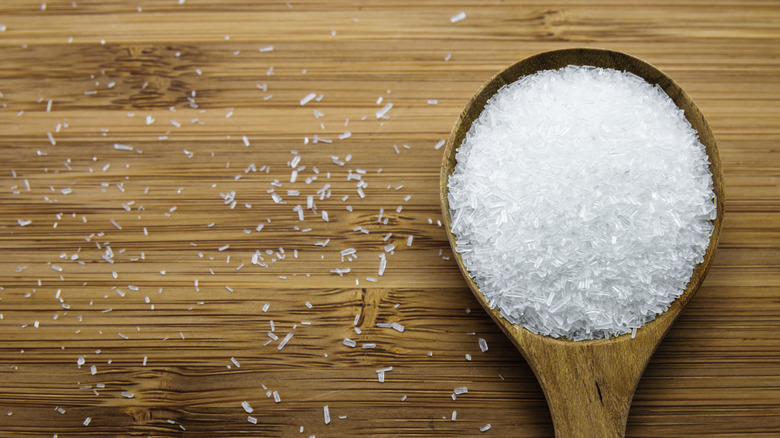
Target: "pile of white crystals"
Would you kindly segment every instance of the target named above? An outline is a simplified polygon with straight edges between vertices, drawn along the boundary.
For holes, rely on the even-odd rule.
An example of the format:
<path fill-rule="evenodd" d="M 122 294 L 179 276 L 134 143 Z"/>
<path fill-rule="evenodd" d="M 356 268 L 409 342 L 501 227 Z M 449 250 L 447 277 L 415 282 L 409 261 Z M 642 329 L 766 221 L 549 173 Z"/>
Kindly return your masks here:
<path fill-rule="evenodd" d="M 505 319 L 539 334 L 580 340 L 604 338 L 629 333 L 656 317 L 684 292 L 696 265 L 703 261 L 717 212 L 708 156 L 685 115 L 661 89 L 630 73 L 585 66 L 571 66 L 558 70 L 541 71 L 505 86 L 491 98 L 457 150 L 457 164 L 448 182 L 453 234 L 456 238 L 456 250 L 491 308 L 498 308 Z"/>

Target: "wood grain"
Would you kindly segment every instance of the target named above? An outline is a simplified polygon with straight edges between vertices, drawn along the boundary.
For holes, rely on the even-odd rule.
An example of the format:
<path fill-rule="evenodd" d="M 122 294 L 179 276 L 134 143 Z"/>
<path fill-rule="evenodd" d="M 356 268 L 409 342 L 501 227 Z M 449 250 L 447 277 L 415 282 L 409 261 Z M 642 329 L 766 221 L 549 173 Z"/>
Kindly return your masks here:
<path fill-rule="evenodd" d="M 694 269 L 686 288 L 665 312 L 633 333 L 611 338 L 576 342 L 536 334 L 503 318 L 500 309 L 490 306 L 459 253 L 453 252 L 456 261 L 474 297 L 518 349 L 538 379 L 547 399 L 557 437 L 623 437 L 633 396 L 646 365 L 672 325 L 702 284 L 716 252 L 723 222 L 725 200 L 722 166 L 716 142 L 709 125 L 694 102 L 674 80 L 650 64 L 626 54 L 608 50 L 588 48 L 571 48 L 540 53 L 520 61 L 499 72 L 479 88 L 467 104 L 454 126 L 446 143 L 440 177 L 440 199 L 443 220 L 451 248 L 457 248 L 457 236 L 449 231 L 452 227 L 449 186 L 449 178 L 456 171 L 458 150 L 491 98 L 503 87 L 523 77 L 547 70 L 555 70 L 574 65 L 590 66 L 629 72 L 662 89 L 684 113 L 686 118 L 695 131 L 708 156 L 717 213 L 707 249 L 700 264 Z"/>
<path fill-rule="evenodd" d="M 524 359 L 474 299 L 459 272 L 439 220 L 438 181 L 442 152 L 433 147 L 447 135 L 473 92 L 499 70 L 533 54 L 566 47 L 603 47 L 643 58 L 671 76 L 690 95 L 709 122 L 720 149 L 727 202 L 719 248 L 707 278 L 649 362 L 636 391 L 628 418 L 626 437 L 771 437 L 780 434 L 780 176 L 780 6 L 776 1 L 652 2 L 459 2 L 345 1 L 320 2 L 196 1 L 135 2 L 86 0 L 38 2 L 9 0 L 0 3 L 0 149 L 0 287 L 0 436 L 99 436 L 553 436 L 552 422 L 542 390 Z M 396 245 L 383 276 L 378 276 L 379 258 L 388 242 Z M 267 335 L 273 319 L 276 336 L 295 335 L 281 351 Z M 360 169 L 367 186 L 362 200 L 350 175 Z M 293 149 L 306 168 L 290 183 Z M 358 259 L 342 262 L 339 251 L 355 247 Z M 254 251 L 260 250 L 269 267 L 251 265 Z M 317 215 L 306 208 L 306 195 L 316 196 Z M 301 106 L 299 101 L 312 91 L 324 97 Z M 386 103 L 394 103 L 384 119 L 374 116 Z M 331 196 L 320 200 L 317 192 L 328 182 Z M 450 16 L 465 10 L 467 19 L 451 24 Z M 233 192 L 236 205 L 231 209 L 221 196 Z M 375 370 L 393 366 L 380 384 Z M 403 333 L 376 323 L 402 323 Z M 489 351 L 480 353 L 477 338 L 487 339 Z M 324 424 L 323 406 L 329 405 L 332 422 Z M 452 399 L 453 389 L 465 386 L 469 392 Z M 357 341 L 357 349 L 341 344 L 346 337 Z M 335 268 L 351 268 L 343 277 L 330 271 Z M 287 203 L 273 203 L 271 188 Z M 292 209 L 303 205 L 305 222 Z M 265 394 L 277 390 L 279 404 Z"/>

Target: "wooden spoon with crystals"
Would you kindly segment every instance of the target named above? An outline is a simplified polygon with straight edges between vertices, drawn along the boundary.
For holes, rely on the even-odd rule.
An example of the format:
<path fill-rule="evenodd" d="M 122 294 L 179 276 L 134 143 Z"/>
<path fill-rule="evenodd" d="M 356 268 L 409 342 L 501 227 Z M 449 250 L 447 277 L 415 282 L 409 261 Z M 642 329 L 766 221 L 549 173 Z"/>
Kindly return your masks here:
<path fill-rule="evenodd" d="M 520 351 L 535 374 L 545 394 L 549 406 L 557 437 L 624 437 L 629 408 L 637 385 L 650 358 L 676 319 L 702 283 L 716 251 L 724 212 L 723 174 L 716 144 L 708 124 L 694 103 L 674 81 L 655 67 L 639 59 L 617 52 L 597 49 L 577 48 L 542 53 L 521 61 L 498 73 L 478 90 L 463 110 L 450 135 L 445 149 L 440 181 L 440 198 L 449 241 L 459 267 L 475 297 Z M 456 250 L 456 240 L 451 230 L 451 212 L 448 200 L 448 180 L 456 165 L 456 153 L 475 119 L 481 114 L 489 98 L 505 85 L 542 70 L 559 69 L 570 65 L 585 65 L 631 72 L 651 84 L 660 86 L 680 109 L 684 110 L 685 116 L 697 132 L 709 158 L 716 198 L 717 218 L 713 220 L 714 228 L 703 261 L 697 265 L 683 294 L 670 305 L 669 309 L 638 329 L 634 338 L 629 334 L 607 339 L 574 341 L 535 334 L 504 319 L 496 308 L 492 310 L 464 265 L 462 257 Z"/>

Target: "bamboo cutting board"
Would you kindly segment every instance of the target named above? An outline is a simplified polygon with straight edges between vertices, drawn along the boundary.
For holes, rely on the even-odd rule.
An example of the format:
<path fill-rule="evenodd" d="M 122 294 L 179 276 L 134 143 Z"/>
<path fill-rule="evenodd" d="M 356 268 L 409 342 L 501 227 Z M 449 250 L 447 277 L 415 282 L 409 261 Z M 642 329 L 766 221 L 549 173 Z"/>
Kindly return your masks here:
<path fill-rule="evenodd" d="M 521 356 L 477 304 L 458 270 L 439 222 L 438 181 L 442 150 L 438 148 L 472 93 L 498 70 L 535 53 L 564 47 L 604 47 L 638 56 L 672 76 L 697 103 L 715 134 L 723 163 L 727 201 L 720 247 L 707 279 L 648 365 L 629 412 L 627 437 L 771 437 L 780 434 L 780 184 L 780 4 L 774 1 L 629 4 L 625 2 L 354 2 L 158 1 L 5 1 L 0 4 L 0 183 L 0 436 L 93 436 L 495 436 L 548 437 L 554 434 L 544 395 Z"/>

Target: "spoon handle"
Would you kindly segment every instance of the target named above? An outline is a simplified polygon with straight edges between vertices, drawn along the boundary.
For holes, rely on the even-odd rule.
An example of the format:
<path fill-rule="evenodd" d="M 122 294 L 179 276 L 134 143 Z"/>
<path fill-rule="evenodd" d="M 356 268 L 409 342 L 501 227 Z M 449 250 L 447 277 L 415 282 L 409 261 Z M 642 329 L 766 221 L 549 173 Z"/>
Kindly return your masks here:
<path fill-rule="evenodd" d="M 547 399 L 554 425 L 556 437 L 561 438 L 581 437 L 586 438 L 624 437 L 629 409 L 634 392 L 654 348 L 652 341 L 644 336 L 633 339 L 625 336 L 611 343 L 594 343 L 584 346 L 571 342 L 547 342 L 534 346 L 535 339 L 525 339 L 529 342 L 523 349 L 528 363 L 535 372 Z M 652 345 L 644 345 L 649 341 Z"/>

